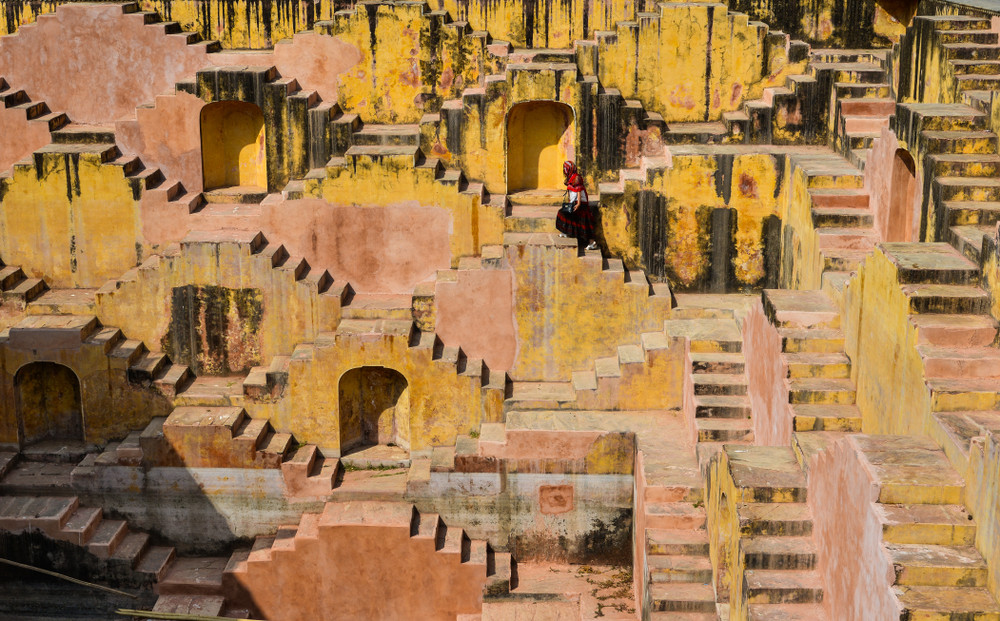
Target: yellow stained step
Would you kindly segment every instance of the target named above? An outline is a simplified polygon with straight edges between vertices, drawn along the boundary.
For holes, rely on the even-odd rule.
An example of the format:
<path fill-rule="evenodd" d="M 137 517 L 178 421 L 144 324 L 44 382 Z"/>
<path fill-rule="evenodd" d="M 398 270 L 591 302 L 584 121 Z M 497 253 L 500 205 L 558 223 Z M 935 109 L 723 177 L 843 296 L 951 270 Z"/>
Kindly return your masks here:
<path fill-rule="evenodd" d="M 910 621 L 952 621 L 959 619 L 966 621 L 1000 621 L 1000 607 L 986 588 L 964 587 L 902 586 L 894 586 L 893 591 L 901 605 L 902 611 L 900 618 Z"/>
<path fill-rule="evenodd" d="M 987 565 L 980 553 L 973 546 L 949 546 L 922 544 L 887 544 L 885 548 L 892 564 L 895 575 L 895 584 L 923 586 L 970 586 L 979 587 L 986 586 L 987 578 Z"/>

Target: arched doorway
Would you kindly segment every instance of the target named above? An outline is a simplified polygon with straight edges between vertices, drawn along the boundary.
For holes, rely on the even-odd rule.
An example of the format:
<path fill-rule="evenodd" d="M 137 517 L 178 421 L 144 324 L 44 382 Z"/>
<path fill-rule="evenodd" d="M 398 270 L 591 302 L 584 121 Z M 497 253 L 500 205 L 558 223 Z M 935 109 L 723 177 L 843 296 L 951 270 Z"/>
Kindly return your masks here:
<path fill-rule="evenodd" d="M 915 173 L 915 162 L 907 150 L 899 148 L 894 153 L 890 183 L 890 193 L 888 210 L 884 217 L 882 229 L 883 241 L 892 242 L 908 242 L 915 240 L 913 216 L 915 208 L 914 204 L 917 191 L 917 185 Z"/>
<path fill-rule="evenodd" d="M 234 101 L 223 101 L 206 105 L 201 112 L 201 130 L 204 188 L 208 190 L 229 187 L 252 187 L 267 190 L 265 131 L 263 111 L 256 104 Z"/>
<path fill-rule="evenodd" d="M 50 362 L 34 362 L 21 367 L 15 376 L 15 394 L 18 424 L 24 445 L 44 440 L 83 441 L 84 433 L 80 383 L 74 372 L 66 366 Z"/>
<path fill-rule="evenodd" d="M 341 378 L 339 388 L 339 425 L 342 454 L 352 448 L 375 445 L 393 445 L 409 450 L 409 422 L 410 418 L 408 384 L 404 376 L 395 370 L 382 367 L 359 367 L 346 372 Z"/>
<path fill-rule="evenodd" d="M 575 131 L 573 110 L 568 105 L 553 101 L 534 101 L 514 105 L 509 113 L 507 120 L 507 178 L 508 192 L 538 189 L 563 189 L 562 162 L 575 159 L 574 136 Z"/>

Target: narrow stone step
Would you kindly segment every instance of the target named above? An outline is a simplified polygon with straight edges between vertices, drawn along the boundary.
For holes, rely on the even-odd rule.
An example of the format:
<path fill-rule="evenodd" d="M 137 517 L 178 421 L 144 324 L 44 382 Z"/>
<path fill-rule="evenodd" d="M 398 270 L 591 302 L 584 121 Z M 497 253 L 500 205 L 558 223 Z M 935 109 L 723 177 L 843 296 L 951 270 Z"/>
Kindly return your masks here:
<path fill-rule="evenodd" d="M 908 284 L 901 287 L 909 302 L 910 313 L 978 314 L 987 314 L 989 307 L 989 296 L 984 290 L 978 287 L 969 285 Z"/>
<path fill-rule="evenodd" d="M 822 579 L 818 572 L 812 570 L 807 571 L 769 570 L 752 569 L 745 572 L 745 583 L 744 590 L 749 604 L 769 603 L 773 604 L 784 603 L 790 604 L 797 603 L 820 603 L 823 599 L 823 590 Z"/>
<path fill-rule="evenodd" d="M 869 228 L 873 226 L 873 215 L 870 211 L 848 207 L 844 208 L 818 208 L 814 207 L 812 211 L 813 224 L 817 228 Z"/>
<path fill-rule="evenodd" d="M 707 555 L 709 551 L 709 543 L 707 531 L 702 529 L 664 529 L 647 527 L 645 531 L 647 555 Z"/>
<path fill-rule="evenodd" d="M 807 503 L 742 503 L 738 505 L 738 513 L 741 533 L 746 536 L 754 536 L 769 537 L 773 536 L 792 537 L 803 537 L 811 535 L 813 524 L 811 511 Z"/>
<path fill-rule="evenodd" d="M 677 582 L 690 582 L 711 583 L 712 579 L 712 569 L 710 560 L 707 555 L 695 556 L 683 555 L 667 556 L 654 555 L 646 557 L 650 575 L 650 581 L 654 583 Z"/>
<path fill-rule="evenodd" d="M 855 405 L 801 403 L 790 406 L 793 417 L 794 430 L 798 432 L 817 431 L 840 432 L 860 432 L 862 428 L 862 419 L 860 411 Z"/>
<path fill-rule="evenodd" d="M 781 502 L 800 503 L 806 501 L 806 480 L 793 450 L 787 447 L 747 446 L 725 446 L 723 450 L 728 460 L 729 473 L 740 494 L 739 502 Z"/>
<path fill-rule="evenodd" d="M 810 404 L 849 405 L 854 403 L 856 394 L 854 383 L 850 379 L 810 378 L 795 378 L 788 381 L 789 385 L 789 403 L 796 404 Z"/>
<path fill-rule="evenodd" d="M 665 320 L 664 328 L 668 335 L 676 337 L 688 337 L 691 342 L 690 347 L 692 352 L 727 352 L 732 353 L 742 351 L 742 335 L 736 322 L 730 319 L 695 319 L 691 320 Z"/>
<path fill-rule="evenodd" d="M 951 315 L 935 314 L 910 315 L 909 322 L 917 328 L 918 343 L 956 347 L 986 347 L 993 343 L 997 335 L 997 322 L 989 315 L 977 315 L 955 314 Z"/>
<path fill-rule="evenodd" d="M 697 530 L 705 528 L 706 522 L 706 515 L 704 507 L 696 507 L 690 503 L 680 502 L 673 503 L 647 503 L 645 509 L 646 524 L 647 528 L 672 530 L 685 529 Z"/>
<path fill-rule="evenodd" d="M 840 329 L 840 312 L 829 296 L 823 290 L 794 290 L 772 289 L 763 291 L 762 301 L 765 313 L 775 325 L 781 328 L 792 329 Z"/>
<path fill-rule="evenodd" d="M 752 537 L 741 542 L 746 568 L 751 569 L 780 570 L 810 570 L 814 568 L 816 563 L 816 546 L 811 537 L 771 536 Z"/>
<path fill-rule="evenodd" d="M 171 565 L 166 575 L 157 585 L 157 589 L 160 594 L 181 594 L 222 595 L 222 589 L 223 573 L 229 561 L 229 557 L 188 557 L 176 559 Z"/>
<path fill-rule="evenodd" d="M 896 544 L 913 544 L 966 546 L 973 545 L 976 534 L 976 525 L 962 505 L 880 504 L 874 505 L 882 527 L 882 537 L 885 542 Z"/>
<path fill-rule="evenodd" d="M 753 430 L 749 420 L 745 419 L 711 418 L 697 418 L 696 423 L 699 442 L 748 442 L 753 440 Z"/>
<path fill-rule="evenodd" d="M 982 411 L 1000 409 L 1000 380 L 991 378 L 927 378 L 926 383 L 931 393 L 931 407 L 933 412 L 958 411 Z"/>
<path fill-rule="evenodd" d="M 923 361 L 925 377 L 976 378 L 1000 378 L 1000 349 L 992 347 L 948 347 L 936 345 L 918 345 L 917 349 Z"/>
<path fill-rule="evenodd" d="M 812 603 L 804 604 L 753 604 L 748 607 L 748 621 L 828 621 L 829 617 L 826 610 L 822 604 Z"/>
<path fill-rule="evenodd" d="M 695 374 L 740 374 L 744 373 L 745 365 L 745 361 L 742 353 L 695 352 L 691 352 L 690 356 L 692 361 L 692 369 Z"/>
<path fill-rule="evenodd" d="M 715 613 L 716 609 L 715 594 L 711 584 L 687 583 L 655 583 L 649 587 L 653 611 L 682 612 L 694 612 Z"/>
<path fill-rule="evenodd" d="M 916 619 L 931 621 L 950 621 L 956 619 L 974 619 L 978 621 L 1000 621 L 1000 608 L 988 590 L 984 588 L 963 587 L 895 586 L 893 590 L 902 607 L 901 618 Z"/>
<path fill-rule="evenodd" d="M 695 395 L 715 395 L 719 396 L 726 395 L 746 395 L 747 391 L 747 378 L 742 374 L 716 374 L 700 373 L 693 375 L 694 391 Z"/>
<path fill-rule="evenodd" d="M 782 340 L 782 351 L 786 353 L 839 353 L 844 351 L 844 334 L 840 330 L 822 329 L 810 329 L 812 330 L 779 328 L 779 334 Z"/>
<path fill-rule="evenodd" d="M 843 352 L 829 353 L 820 353 L 804 352 L 802 353 L 790 353 L 784 354 L 784 359 L 787 366 L 787 377 L 792 378 L 816 378 L 839 379 L 849 378 L 851 366 L 849 358 Z"/>
<path fill-rule="evenodd" d="M 749 398 L 744 395 L 700 395 L 695 397 L 696 415 L 699 419 L 706 418 L 745 419 L 749 418 L 751 414 L 751 408 Z"/>
<path fill-rule="evenodd" d="M 974 547 L 945 546 L 925 544 L 886 544 L 885 548 L 892 563 L 895 575 L 895 584 L 915 586 L 943 586 L 985 587 L 987 580 L 987 566 L 982 556 Z"/>
<path fill-rule="evenodd" d="M 896 268 L 899 282 L 907 284 L 961 285 L 974 284 L 978 280 L 979 267 L 954 249 L 951 245 L 943 242 L 931 243 L 885 242 L 880 247 L 883 253 Z"/>
<path fill-rule="evenodd" d="M 153 608 L 153 612 L 180 614 L 207 617 L 215 617 L 221 615 L 225 604 L 225 598 L 220 595 L 198 595 L 178 594 L 176 595 L 163 595 L 158 598 Z"/>

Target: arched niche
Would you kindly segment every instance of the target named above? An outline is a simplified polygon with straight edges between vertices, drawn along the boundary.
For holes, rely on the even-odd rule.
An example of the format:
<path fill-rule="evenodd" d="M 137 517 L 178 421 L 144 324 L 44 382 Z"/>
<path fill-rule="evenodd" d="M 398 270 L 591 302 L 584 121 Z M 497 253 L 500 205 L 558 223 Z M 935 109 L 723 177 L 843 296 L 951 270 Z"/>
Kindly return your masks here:
<path fill-rule="evenodd" d="M 268 190 L 265 128 L 263 111 L 256 104 L 237 101 L 220 101 L 203 106 L 201 113 L 201 133 L 204 186 L 206 190 L 234 187 L 241 187 L 263 191 Z"/>
<path fill-rule="evenodd" d="M 507 116 L 507 188 L 509 193 L 526 190 L 563 188 L 562 163 L 567 160 L 575 160 L 574 130 L 574 113 L 570 106 L 556 101 L 530 101 L 513 106 Z"/>
<path fill-rule="evenodd" d="M 889 206 L 883 225 L 883 240 L 889 242 L 908 242 L 915 240 L 914 227 L 915 200 L 917 193 L 917 184 L 915 172 L 915 162 L 910 154 L 906 149 L 898 148 L 894 153 L 891 173 L 890 186 Z"/>
<path fill-rule="evenodd" d="M 23 446 L 45 440 L 58 440 L 76 442 L 84 440 L 84 428 L 80 382 L 75 373 L 67 366 L 52 362 L 39 361 L 24 365 L 17 372 L 14 379 L 16 412 L 19 431 Z"/>
<path fill-rule="evenodd" d="M 339 422 L 341 453 L 355 448 L 377 445 L 394 445 L 408 450 L 410 434 L 410 409 L 408 383 L 405 377 L 397 371 L 383 367 L 367 366 L 349 370 L 341 377 L 339 385 Z"/>

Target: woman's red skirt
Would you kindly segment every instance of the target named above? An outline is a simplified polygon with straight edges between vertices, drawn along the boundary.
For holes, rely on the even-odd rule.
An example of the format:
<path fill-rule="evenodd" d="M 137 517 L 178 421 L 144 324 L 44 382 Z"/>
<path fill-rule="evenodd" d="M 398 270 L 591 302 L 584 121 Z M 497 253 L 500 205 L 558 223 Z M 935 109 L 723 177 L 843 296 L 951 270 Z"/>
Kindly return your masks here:
<path fill-rule="evenodd" d="M 556 221 L 556 227 L 558 231 L 569 237 L 587 240 L 592 240 L 594 237 L 594 217 L 589 203 L 584 202 L 573 212 L 568 214 L 562 209 L 559 210 Z"/>

